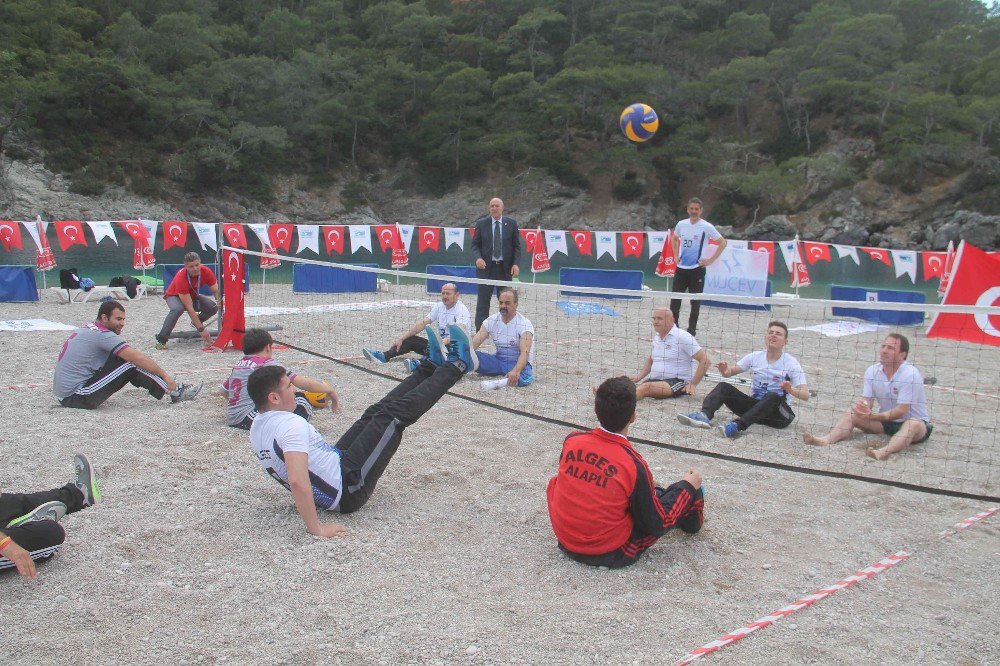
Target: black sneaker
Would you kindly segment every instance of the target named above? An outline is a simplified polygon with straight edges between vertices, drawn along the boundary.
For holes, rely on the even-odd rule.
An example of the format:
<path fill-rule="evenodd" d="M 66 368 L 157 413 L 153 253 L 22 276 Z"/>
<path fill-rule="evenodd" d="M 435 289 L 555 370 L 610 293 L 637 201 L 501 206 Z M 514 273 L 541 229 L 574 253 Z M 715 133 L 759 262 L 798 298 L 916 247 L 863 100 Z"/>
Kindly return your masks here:
<path fill-rule="evenodd" d="M 192 400 L 199 394 L 203 387 L 203 382 L 196 386 L 192 384 L 179 384 L 176 390 L 170 393 L 171 402 L 175 403 Z"/>

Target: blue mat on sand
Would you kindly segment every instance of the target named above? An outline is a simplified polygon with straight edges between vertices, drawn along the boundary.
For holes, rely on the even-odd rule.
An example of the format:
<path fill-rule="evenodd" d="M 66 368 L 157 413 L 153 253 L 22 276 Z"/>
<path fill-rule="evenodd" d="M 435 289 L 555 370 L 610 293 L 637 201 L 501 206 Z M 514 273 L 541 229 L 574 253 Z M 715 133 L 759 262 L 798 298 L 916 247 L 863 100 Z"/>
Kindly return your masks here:
<path fill-rule="evenodd" d="M 617 317 L 621 315 L 614 310 L 601 304 L 586 302 L 564 301 L 556 301 L 556 304 L 562 309 L 565 314 L 573 316 L 588 314 L 605 315 L 613 316 Z"/>

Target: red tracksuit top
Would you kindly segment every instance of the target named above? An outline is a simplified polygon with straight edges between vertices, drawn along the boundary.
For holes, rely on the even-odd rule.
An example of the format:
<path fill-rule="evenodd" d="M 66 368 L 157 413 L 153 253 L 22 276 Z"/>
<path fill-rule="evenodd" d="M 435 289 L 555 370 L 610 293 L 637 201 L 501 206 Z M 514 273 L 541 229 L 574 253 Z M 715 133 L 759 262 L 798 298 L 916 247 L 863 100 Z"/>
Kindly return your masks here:
<path fill-rule="evenodd" d="M 648 535 L 659 537 L 677 521 L 675 510 L 669 516 L 655 495 L 652 475 L 646 462 L 633 448 L 626 437 L 600 428 L 587 432 L 574 432 L 564 442 L 557 475 L 550 479 L 547 490 L 549 516 L 558 542 L 572 552 L 584 555 L 601 555 L 615 550 L 627 542 L 635 526 Z M 689 491 L 687 500 L 679 503 L 685 506 L 695 499 Z"/>

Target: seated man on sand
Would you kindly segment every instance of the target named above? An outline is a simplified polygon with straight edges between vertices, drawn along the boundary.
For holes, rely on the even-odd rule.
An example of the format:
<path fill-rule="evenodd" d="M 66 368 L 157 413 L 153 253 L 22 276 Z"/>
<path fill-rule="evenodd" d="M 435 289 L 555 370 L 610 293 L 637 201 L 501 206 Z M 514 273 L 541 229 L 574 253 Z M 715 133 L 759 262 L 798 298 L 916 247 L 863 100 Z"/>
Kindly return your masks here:
<path fill-rule="evenodd" d="M 698 385 L 704 376 L 710 364 L 708 356 L 692 335 L 676 326 L 672 312 L 666 307 L 653 309 L 652 318 L 654 332 L 651 353 L 642 369 L 631 378 L 637 385 L 637 399 L 651 398 L 662 399 L 677 397 L 684 394 L 695 395 Z M 697 362 L 697 368 L 692 372 L 692 362 Z"/>
<path fill-rule="evenodd" d="M 522 387 L 533 383 L 534 345 L 534 329 L 531 322 L 518 312 L 518 293 L 507 286 L 500 289 L 499 302 L 499 312 L 488 317 L 470 341 L 468 334 L 458 326 L 451 326 L 451 341 L 474 350 L 475 371 L 484 376 L 504 377 L 494 382 L 483 382 L 483 388 Z M 477 350 L 487 338 L 491 338 L 497 352 L 491 354 Z M 436 333 L 428 326 L 428 336 Z M 437 344 L 443 344 L 438 337 Z"/>
<path fill-rule="evenodd" d="M 248 430 L 257 414 L 254 403 L 247 390 L 247 383 L 250 376 L 257 368 L 277 363 L 273 356 L 273 339 L 268 331 L 261 329 L 248 329 L 243 339 L 243 352 L 245 356 L 235 364 L 228 379 L 223 383 L 222 388 L 228 401 L 226 418 L 228 426 Z M 339 412 L 339 401 L 336 391 L 326 382 L 289 371 L 286 372 L 293 386 L 302 390 L 295 393 L 296 405 L 293 411 L 307 420 L 313 415 L 313 408 L 302 391 L 325 393 L 327 397 L 327 403 L 332 411 Z"/>
<path fill-rule="evenodd" d="M 385 363 L 394 357 L 413 352 L 425 357 L 428 355 L 428 340 L 416 335 L 432 324 L 436 326 L 443 345 L 450 343 L 450 324 L 457 324 L 469 331 L 471 324 L 471 315 L 464 303 L 460 299 L 458 289 L 454 283 L 445 283 L 441 289 L 441 302 L 435 305 L 427 315 L 416 322 L 409 329 L 393 342 L 389 349 L 381 351 L 365 347 L 362 351 L 365 358 L 374 363 Z M 411 373 L 419 364 L 418 359 L 406 359 L 406 367 Z"/>
<path fill-rule="evenodd" d="M 890 333 L 881 344 L 880 362 L 869 367 L 864 374 L 862 396 L 849 411 L 845 413 L 825 436 L 817 437 L 807 431 L 802 436 L 806 444 L 825 446 L 850 438 L 855 428 L 870 434 L 885 434 L 891 437 L 884 448 L 867 447 L 866 454 L 871 458 L 883 460 L 913 444 L 922 443 L 929 438 L 933 429 L 925 395 L 923 376 L 916 367 L 908 363 L 909 341 L 903 334 Z M 878 401 L 879 412 L 872 411 L 873 402 Z"/>
<path fill-rule="evenodd" d="M 704 505 L 701 474 L 694 468 L 689 469 L 682 479 L 665 488 L 655 486 L 648 464 L 631 445 L 627 437 L 630 425 L 635 421 L 636 386 L 625 376 L 606 380 L 599 386 L 595 395 L 595 410 L 600 426 L 589 432 L 577 432 L 568 436 L 563 443 L 557 474 L 548 482 L 547 501 L 550 520 L 560 547 L 570 558 L 587 565 L 620 568 L 634 563 L 644 551 L 675 526 L 690 534 L 698 532 L 702 526 Z"/>

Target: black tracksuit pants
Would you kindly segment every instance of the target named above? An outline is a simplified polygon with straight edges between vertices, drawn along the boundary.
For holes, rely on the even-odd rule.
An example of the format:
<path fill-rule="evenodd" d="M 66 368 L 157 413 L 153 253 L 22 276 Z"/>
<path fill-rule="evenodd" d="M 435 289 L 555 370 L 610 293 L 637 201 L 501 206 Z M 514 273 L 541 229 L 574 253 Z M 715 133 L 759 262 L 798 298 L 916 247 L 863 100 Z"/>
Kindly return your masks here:
<path fill-rule="evenodd" d="M 61 400 L 60 404 L 65 407 L 88 409 L 95 409 L 127 384 L 146 389 L 155 399 L 162 399 L 166 392 L 166 383 L 162 378 L 155 376 L 120 358 L 116 354 L 111 354 L 105 364 L 75 393 Z"/>
<path fill-rule="evenodd" d="M 68 514 L 82 509 L 84 498 L 82 491 L 72 483 L 68 483 L 64 486 L 47 491 L 20 494 L 3 492 L 0 496 L 0 531 L 11 537 L 16 544 L 30 553 L 33 560 L 42 561 L 49 559 L 56 553 L 65 539 L 65 531 L 59 523 L 51 520 L 32 521 L 10 528 L 5 527 L 8 522 L 32 511 L 42 504 L 53 501 L 59 501 L 67 506 Z M 14 567 L 13 563 L 5 557 L 0 556 L 0 571 Z"/>
<path fill-rule="evenodd" d="M 408 353 L 413 352 L 425 356 L 428 354 L 428 341 L 424 338 L 417 336 L 409 336 L 403 340 L 398 351 L 392 346 L 383 353 L 386 360 Z"/>
<path fill-rule="evenodd" d="M 796 415 L 788 404 L 783 393 L 768 392 L 760 401 L 742 392 L 731 384 L 719 382 L 703 401 L 702 412 L 711 420 L 719 409 L 724 405 L 737 415 L 736 422 L 740 431 L 745 431 L 751 424 L 758 423 L 779 429 L 784 428 L 791 424 Z"/>
<path fill-rule="evenodd" d="M 697 268 L 689 269 L 677 268 L 672 287 L 672 291 L 680 293 L 703 293 L 707 267 L 702 266 Z M 690 312 L 687 329 L 691 335 L 695 335 L 700 311 L 700 300 L 690 300 Z M 680 326 L 680 312 L 682 301 L 678 299 L 670 299 L 670 309 L 673 314 L 676 325 Z"/>

